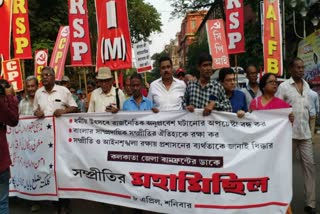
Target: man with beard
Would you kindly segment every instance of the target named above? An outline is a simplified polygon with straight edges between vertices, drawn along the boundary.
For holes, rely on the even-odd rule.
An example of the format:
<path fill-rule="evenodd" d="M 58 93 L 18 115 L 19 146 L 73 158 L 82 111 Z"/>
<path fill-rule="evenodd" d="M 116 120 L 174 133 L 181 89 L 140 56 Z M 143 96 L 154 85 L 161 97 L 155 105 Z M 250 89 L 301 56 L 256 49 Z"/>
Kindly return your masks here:
<path fill-rule="evenodd" d="M 203 116 L 207 116 L 210 115 L 212 110 L 216 110 L 227 111 L 232 112 L 231 104 L 229 100 L 226 95 L 225 91 L 221 84 L 215 80 L 211 80 L 210 78 L 213 73 L 212 68 L 212 58 L 210 54 L 206 53 L 202 53 L 199 57 L 197 67 L 197 71 L 198 69 L 200 76 L 198 81 L 189 82 L 186 91 L 184 95 L 184 105 L 186 110 L 193 112 L 195 108 L 199 109 L 203 109 Z"/>
<path fill-rule="evenodd" d="M 160 71 L 161 78 L 156 80 L 151 83 L 148 95 L 148 97 L 155 105 L 155 107 L 162 111 L 182 110 L 183 97 L 186 87 L 185 82 L 173 77 L 173 66 L 172 61 L 168 56 L 164 56 L 159 59 Z"/>

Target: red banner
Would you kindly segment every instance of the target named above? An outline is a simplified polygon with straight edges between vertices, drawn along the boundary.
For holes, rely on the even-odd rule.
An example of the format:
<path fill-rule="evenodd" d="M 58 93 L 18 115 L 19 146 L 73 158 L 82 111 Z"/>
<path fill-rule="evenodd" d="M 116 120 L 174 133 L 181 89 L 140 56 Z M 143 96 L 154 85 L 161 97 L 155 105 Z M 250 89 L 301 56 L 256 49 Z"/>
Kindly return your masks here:
<path fill-rule="evenodd" d="M 95 2 L 96 6 L 96 10 L 98 27 L 98 34 L 97 55 L 96 69 L 106 66 L 111 68 L 111 70 L 116 70 L 130 68 L 132 67 L 132 59 L 131 42 L 129 28 L 127 11 L 126 0 L 96 0 Z"/>
<path fill-rule="evenodd" d="M 282 63 L 282 42 L 281 21 L 279 4 L 279 0 L 272 1 L 264 1 L 264 17 L 263 32 L 264 44 L 263 42 L 264 48 L 264 71 L 267 73 L 272 73 L 278 76 L 282 76 L 283 72 Z"/>
<path fill-rule="evenodd" d="M 70 38 L 69 35 L 69 26 L 61 26 L 59 30 L 55 45 L 51 56 L 50 65 L 54 70 L 55 72 L 55 79 L 57 80 L 61 80 L 64 73 L 64 70 L 65 62 L 68 50 Z"/>
<path fill-rule="evenodd" d="M 27 0 L 13 0 L 13 9 L 12 13 L 13 25 L 13 34 L 14 52 L 14 56 L 15 58 L 24 59 L 32 59 L 32 52 L 30 36 L 29 24 L 28 13 L 28 4 Z"/>
<path fill-rule="evenodd" d="M 12 7 L 12 0 L 0 0 L 0 27 L 1 31 L 0 36 L 0 55 L 3 55 L 3 58 L 7 60 L 8 59 L 10 59 L 10 53 L 11 33 L 11 27 Z"/>
<path fill-rule="evenodd" d="M 20 60 L 18 59 L 13 59 L 11 60 L 7 60 L 2 62 L 2 66 L 3 70 L 4 78 L 5 79 L 11 84 L 16 92 L 24 90 L 23 84 L 22 71 L 21 73 Z"/>
<path fill-rule="evenodd" d="M 35 52 L 34 63 L 34 76 L 36 76 L 40 84 L 41 80 L 41 72 L 43 67 L 47 66 L 48 56 L 48 50 L 46 49 L 44 50 L 38 50 Z"/>
<path fill-rule="evenodd" d="M 225 4 L 226 24 L 226 30 L 227 40 L 228 50 L 229 54 L 234 54 L 246 52 L 245 51 L 244 27 L 244 9 L 243 0 L 225 0 Z"/>
<path fill-rule="evenodd" d="M 230 67 L 228 52 L 224 28 L 224 23 L 222 19 L 215 19 L 213 20 L 208 20 L 206 24 L 207 35 L 209 46 L 210 53 L 212 56 L 213 61 L 212 64 L 213 68 L 215 69 L 227 67 Z"/>
<path fill-rule="evenodd" d="M 78 1 L 74 0 L 69 0 L 69 15 L 70 37 L 71 65 L 76 66 L 88 66 L 92 65 L 90 40 L 89 31 L 88 19 L 87 0 Z"/>

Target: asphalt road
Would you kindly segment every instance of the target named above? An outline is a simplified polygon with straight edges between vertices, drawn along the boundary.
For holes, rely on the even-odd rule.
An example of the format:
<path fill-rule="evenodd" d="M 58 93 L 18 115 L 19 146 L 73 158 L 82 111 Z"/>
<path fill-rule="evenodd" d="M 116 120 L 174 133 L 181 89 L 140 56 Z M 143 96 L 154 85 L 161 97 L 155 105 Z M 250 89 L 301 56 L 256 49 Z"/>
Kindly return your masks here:
<path fill-rule="evenodd" d="M 304 203 L 303 182 L 302 170 L 300 164 L 299 156 L 295 156 L 293 162 L 293 199 L 291 203 L 292 208 L 294 214 L 303 214 Z M 105 214 L 112 213 L 112 208 L 110 205 L 89 201 L 73 199 L 70 206 L 73 214 Z M 320 135 L 316 135 L 314 142 L 315 142 L 314 147 L 315 161 L 317 165 L 317 204 L 319 214 L 320 212 Z M 31 205 L 29 201 L 18 199 L 10 199 L 10 210 L 11 214 L 23 214 L 30 213 L 30 207 Z M 49 214 L 54 213 L 54 208 L 51 202 L 41 202 L 41 210 L 35 213 L 39 214 Z M 123 207 L 117 207 L 113 213 L 120 214 L 134 214 L 134 210 L 129 208 Z M 153 213 L 144 211 L 143 214 L 147 214 Z"/>

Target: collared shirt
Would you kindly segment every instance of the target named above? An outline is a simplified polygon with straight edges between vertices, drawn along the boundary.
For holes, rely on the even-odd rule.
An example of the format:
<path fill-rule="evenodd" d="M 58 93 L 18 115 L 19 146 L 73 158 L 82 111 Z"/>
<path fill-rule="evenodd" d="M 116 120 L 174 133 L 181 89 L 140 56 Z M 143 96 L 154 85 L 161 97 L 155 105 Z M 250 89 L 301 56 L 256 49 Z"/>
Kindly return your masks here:
<path fill-rule="evenodd" d="M 126 111 L 140 111 L 151 110 L 153 108 L 153 104 L 152 101 L 147 98 L 143 96 L 142 95 L 142 100 L 140 104 L 139 103 L 138 105 L 132 95 L 131 97 L 124 102 L 123 106 L 123 110 Z"/>
<path fill-rule="evenodd" d="M 91 97 L 89 105 L 88 112 L 100 112 L 98 113 L 106 112 L 106 107 L 108 107 L 110 105 L 114 105 L 115 108 L 116 106 L 116 88 L 114 87 L 113 86 L 108 94 L 107 94 L 103 92 L 101 88 L 98 88 L 93 91 Z M 125 99 L 125 96 L 123 92 L 119 88 L 118 93 L 120 104 L 119 102 L 121 110 Z"/>
<path fill-rule="evenodd" d="M 246 100 L 247 108 L 249 108 L 249 106 L 252 100 L 257 97 L 261 96 L 262 94 L 261 89 L 260 91 L 259 87 L 256 93 L 254 91 L 249 84 L 248 82 L 247 87 L 241 89 L 241 91 L 245 94 Z"/>
<path fill-rule="evenodd" d="M 19 115 L 34 115 L 33 108 L 33 103 L 29 97 L 30 96 L 26 96 L 26 97 L 22 99 L 19 103 Z"/>
<path fill-rule="evenodd" d="M 291 78 L 281 83 L 278 89 L 277 96 L 282 99 L 288 103 L 292 106 L 294 116 L 293 131 L 293 139 L 311 139 L 311 134 L 309 124 L 309 111 L 310 107 L 309 98 L 309 92 L 310 88 L 306 81 L 303 80 L 303 90 L 302 94 L 299 93 L 296 87 L 294 80 Z"/>
<path fill-rule="evenodd" d="M 184 96 L 184 106 L 192 105 L 196 108 L 203 109 L 210 101 L 211 100 L 215 102 L 215 109 L 218 110 L 227 111 L 232 112 L 232 107 L 230 102 L 226 95 L 225 91 L 221 84 L 215 80 L 210 80 L 210 82 L 204 87 L 202 87 L 198 81 L 189 82 Z"/>
<path fill-rule="evenodd" d="M 233 112 L 235 113 L 239 111 L 240 110 L 242 110 L 246 112 L 248 111 L 248 109 L 246 101 L 246 97 L 244 93 L 242 91 L 238 90 L 234 90 L 232 91 L 232 95 L 229 99 L 231 103 L 232 109 Z"/>
<path fill-rule="evenodd" d="M 319 98 L 318 93 L 314 91 L 311 89 L 310 88 L 309 94 L 309 98 L 310 106 L 309 115 L 312 116 L 316 116 L 319 112 L 320 108 L 319 110 Z"/>
<path fill-rule="evenodd" d="M 71 93 L 66 87 L 58 85 L 55 85 L 49 93 L 47 92 L 44 86 L 38 89 L 36 92 L 33 105 L 33 111 L 37 110 L 39 105 L 40 105 L 40 109 L 44 112 L 45 116 L 52 115 L 53 115 L 54 111 L 58 109 L 64 109 L 68 107 L 77 107 L 77 105 L 73 98 Z"/>
<path fill-rule="evenodd" d="M 173 77 L 173 81 L 168 91 L 166 87 L 163 83 L 162 79 L 161 78 L 156 80 L 151 83 L 148 95 L 148 99 L 149 99 L 154 103 L 155 107 L 159 109 L 161 111 L 182 110 L 183 97 L 185 92 L 186 86 L 184 82 Z"/>

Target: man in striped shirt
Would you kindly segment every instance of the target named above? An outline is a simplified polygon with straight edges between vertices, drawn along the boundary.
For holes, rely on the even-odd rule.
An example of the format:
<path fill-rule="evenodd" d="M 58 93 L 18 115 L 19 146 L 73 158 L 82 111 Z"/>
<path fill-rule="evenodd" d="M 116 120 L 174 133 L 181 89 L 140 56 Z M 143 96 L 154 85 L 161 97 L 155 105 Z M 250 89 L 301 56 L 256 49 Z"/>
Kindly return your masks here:
<path fill-rule="evenodd" d="M 28 76 L 25 82 L 26 97 L 20 101 L 19 106 L 19 115 L 33 115 L 33 103 L 35 94 L 38 88 L 38 81 L 36 77 L 34 76 Z"/>

